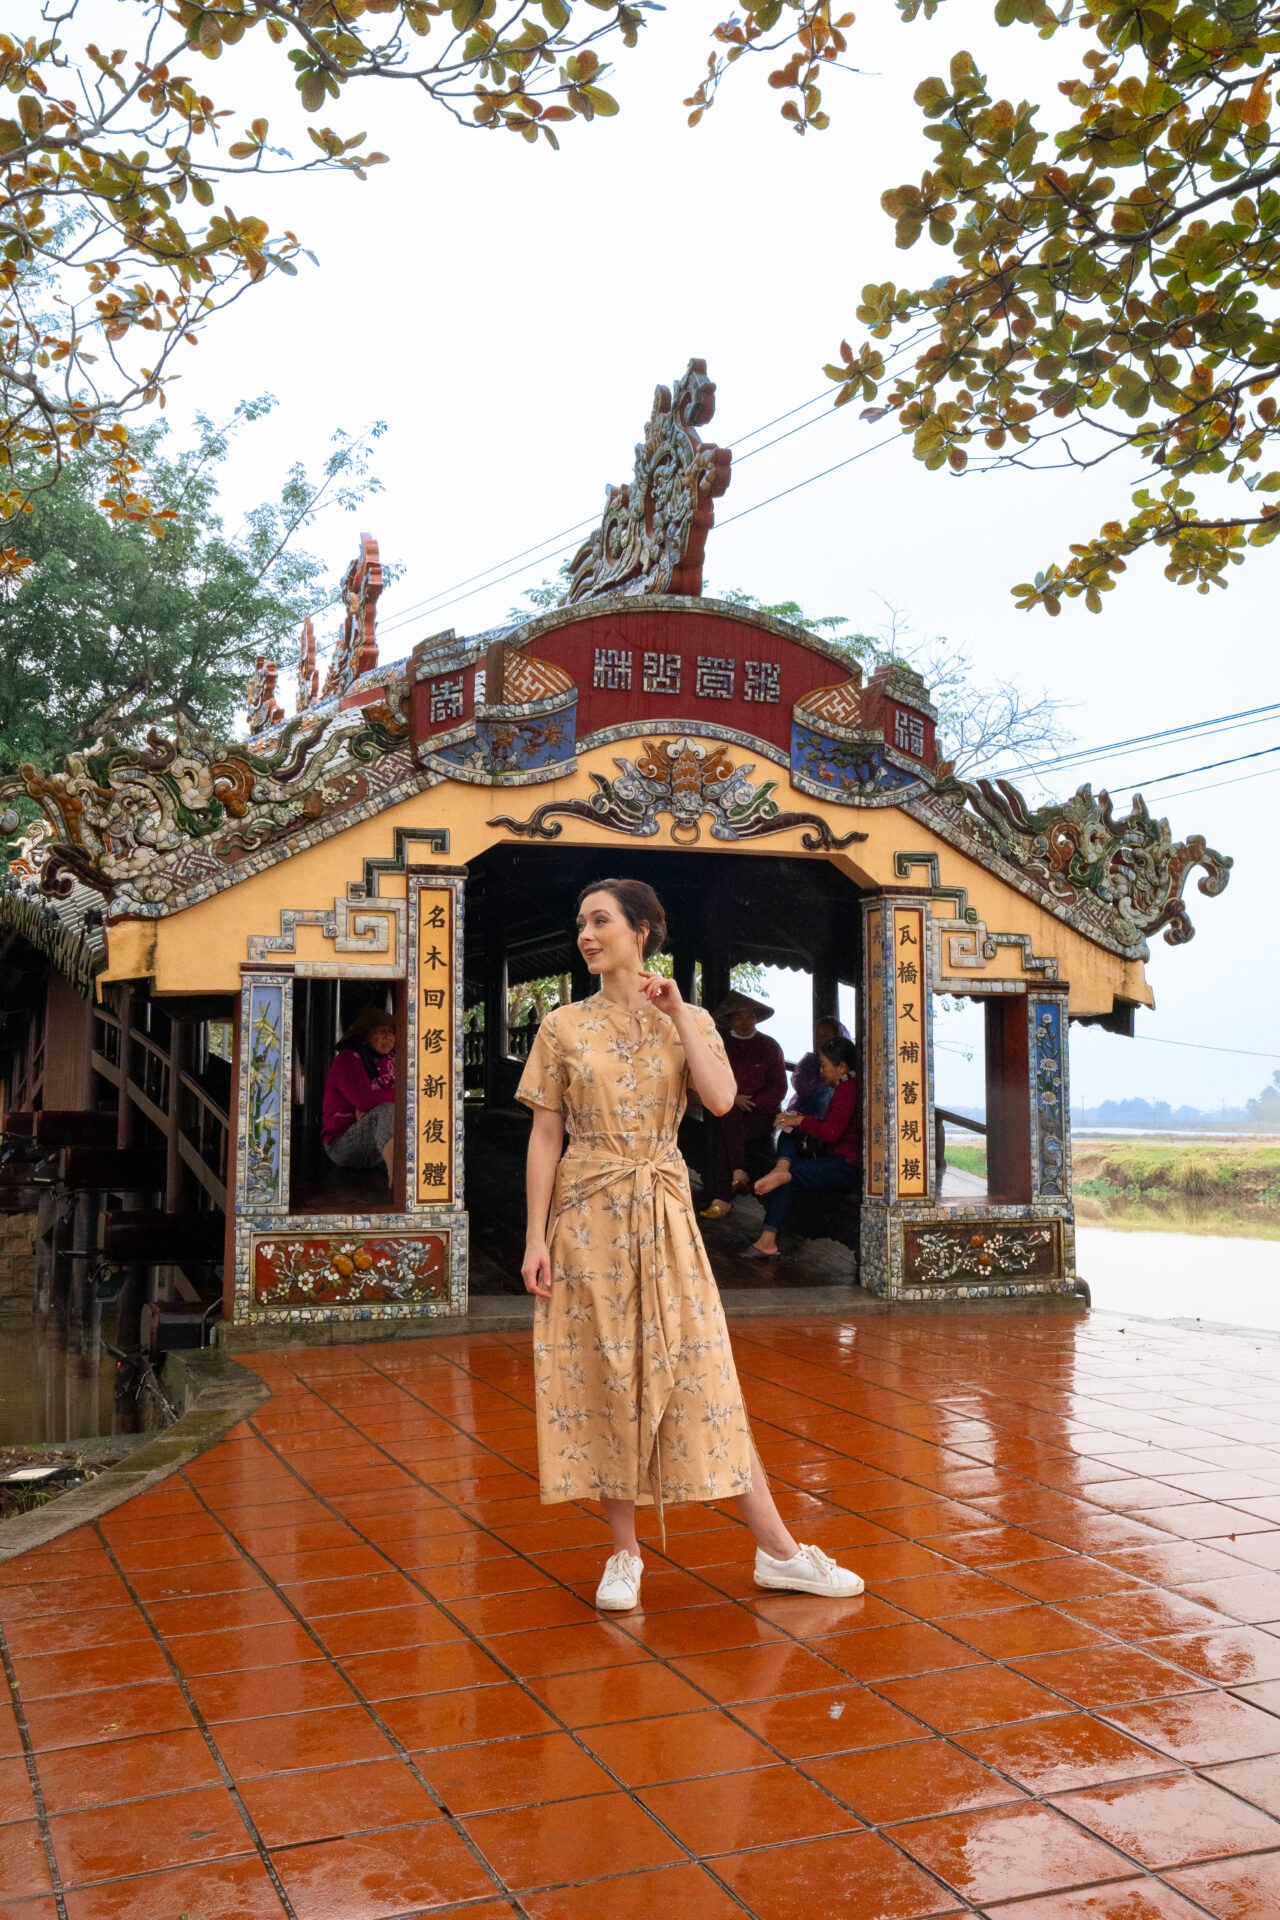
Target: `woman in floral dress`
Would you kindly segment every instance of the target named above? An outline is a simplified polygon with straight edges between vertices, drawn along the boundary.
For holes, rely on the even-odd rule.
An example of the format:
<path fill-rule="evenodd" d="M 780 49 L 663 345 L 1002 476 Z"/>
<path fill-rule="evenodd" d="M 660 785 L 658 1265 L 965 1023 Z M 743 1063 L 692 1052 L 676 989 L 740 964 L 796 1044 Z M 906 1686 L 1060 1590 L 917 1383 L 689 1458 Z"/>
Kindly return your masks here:
<path fill-rule="evenodd" d="M 541 1024 L 516 1096 L 534 1110 L 527 1165 L 528 1230 L 521 1277 L 535 1300 L 534 1349 L 541 1490 L 543 1501 L 600 1500 L 614 1544 L 595 1599 L 604 1610 L 625 1611 L 637 1605 L 643 1568 L 635 1533 L 635 1504 L 732 1499 L 757 1541 L 756 1585 L 839 1597 L 860 1594 L 863 1582 L 814 1547 L 796 1544 L 778 1514 L 751 1438 L 719 1296 L 694 1216 L 687 1172 L 675 1142 L 691 1083 L 709 1113 L 726 1113 L 736 1093 L 732 1072 L 710 1014 L 686 1004 L 674 982 L 645 969 L 666 938 L 665 916 L 655 893 L 640 881 L 606 879 L 586 888 L 578 900 L 578 947 L 601 989 L 589 999 L 555 1009 Z"/>

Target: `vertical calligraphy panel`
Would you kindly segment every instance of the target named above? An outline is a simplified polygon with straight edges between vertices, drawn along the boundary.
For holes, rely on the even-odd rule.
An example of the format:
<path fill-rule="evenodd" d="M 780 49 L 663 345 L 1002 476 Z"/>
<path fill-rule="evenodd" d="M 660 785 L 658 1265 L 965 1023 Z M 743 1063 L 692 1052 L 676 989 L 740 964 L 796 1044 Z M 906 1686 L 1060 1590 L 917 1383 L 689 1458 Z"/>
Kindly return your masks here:
<path fill-rule="evenodd" d="M 456 1064 L 458 971 L 456 966 L 457 902 L 454 888 L 445 883 L 435 886 L 425 882 L 416 888 L 415 944 L 417 965 L 411 974 L 411 989 L 415 995 L 415 1020 L 410 1024 L 414 1074 L 412 1131 L 415 1149 L 412 1190 L 417 1207 L 453 1205 L 458 1185 L 455 1101 L 458 1090 L 458 1069 Z"/>
<path fill-rule="evenodd" d="M 894 907 L 891 963 L 895 998 L 894 1042 L 896 1059 L 896 1091 L 895 1134 L 897 1165 L 897 1197 L 926 1197 L 929 1191 L 926 996 L 928 989 L 924 951 L 924 912 L 918 907 Z"/>
<path fill-rule="evenodd" d="M 886 1190 L 886 1108 L 884 911 L 875 907 L 867 913 L 865 945 L 867 964 L 867 1027 L 864 1052 L 864 1104 L 866 1193 L 882 1197 Z"/>

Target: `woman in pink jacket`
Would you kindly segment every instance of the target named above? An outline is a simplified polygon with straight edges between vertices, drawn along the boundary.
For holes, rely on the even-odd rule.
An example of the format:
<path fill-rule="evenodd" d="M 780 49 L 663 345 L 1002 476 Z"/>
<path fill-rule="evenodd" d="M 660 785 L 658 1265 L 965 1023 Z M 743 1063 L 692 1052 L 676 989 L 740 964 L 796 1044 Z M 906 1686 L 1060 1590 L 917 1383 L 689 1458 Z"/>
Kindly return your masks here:
<path fill-rule="evenodd" d="M 790 1111 L 776 1116 L 780 1134 L 777 1163 L 771 1172 L 755 1182 L 754 1193 L 766 1202 L 764 1224 L 758 1238 L 743 1250 L 747 1257 L 769 1259 L 779 1258 L 778 1233 L 786 1218 L 796 1189 L 861 1195 L 861 1130 L 857 1076 L 858 1054 L 854 1042 L 838 1038 L 824 1044 L 819 1051 L 821 1078 L 831 1092 L 831 1100 L 822 1118 Z M 816 1157 L 801 1159 L 796 1157 L 797 1133 L 819 1148 Z"/>
<path fill-rule="evenodd" d="M 322 1113 L 322 1139 L 329 1161 L 342 1168 L 374 1168 L 381 1159 L 385 1163 L 389 1182 L 392 1178 L 396 1082 L 394 1053 L 396 1038 L 393 1018 L 380 1007 L 365 1007 L 342 1036 L 325 1082 Z"/>

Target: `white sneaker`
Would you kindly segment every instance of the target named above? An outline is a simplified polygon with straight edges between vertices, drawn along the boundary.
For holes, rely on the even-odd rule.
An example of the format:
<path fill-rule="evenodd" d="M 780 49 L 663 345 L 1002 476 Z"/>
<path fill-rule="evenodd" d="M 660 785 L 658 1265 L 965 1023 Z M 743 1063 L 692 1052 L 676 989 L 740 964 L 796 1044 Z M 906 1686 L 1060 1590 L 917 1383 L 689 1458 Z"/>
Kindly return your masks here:
<path fill-rule="evenodd" d="M 816 1546 L 802 1544 L 794 1556 L 785 1560 L 774 1558 L 757 1548 L 754 1572 L 755 1585 L 762 1588 L 810 1593 L 833 1598 L 855 1597 L 864 1591 L 864 1581 L 854 1573 L 841 1567 Z"/>
<path fill-rule="evenodd" d="M 595 1595 L 595 1604 L 599 1609 L 609 1611 L 628 1611 L 634 1609 L 638 1603 L 643 1564 L 639 1558 L 622 1549 L 609 1558 Z"/>

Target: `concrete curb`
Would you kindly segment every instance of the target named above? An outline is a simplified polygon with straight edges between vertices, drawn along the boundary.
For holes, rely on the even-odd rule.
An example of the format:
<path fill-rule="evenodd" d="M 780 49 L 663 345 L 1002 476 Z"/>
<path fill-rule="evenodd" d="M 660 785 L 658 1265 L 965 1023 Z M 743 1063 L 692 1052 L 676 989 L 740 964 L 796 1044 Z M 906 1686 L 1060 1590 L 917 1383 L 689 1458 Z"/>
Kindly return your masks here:
<path fill-rule="evenodd" d="M 170 1353 L 165 1362 L 165 1388 L 184 1409 L 174 1425 L 131 1449 L 127 1457 L 80 1488 L 70 1490 L 44 1506 L 0 1522 L 0 1564 L 82 1526 L 92 1523 L 136 1495 L 153 1487 L 219 1441 L 231 1428 L 271 1397 L 266 1381 L 224 1354 L 206 1349 Z"/>

